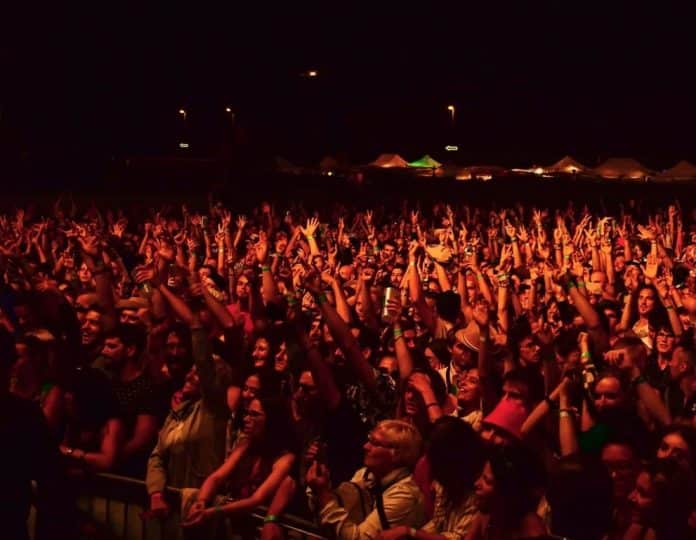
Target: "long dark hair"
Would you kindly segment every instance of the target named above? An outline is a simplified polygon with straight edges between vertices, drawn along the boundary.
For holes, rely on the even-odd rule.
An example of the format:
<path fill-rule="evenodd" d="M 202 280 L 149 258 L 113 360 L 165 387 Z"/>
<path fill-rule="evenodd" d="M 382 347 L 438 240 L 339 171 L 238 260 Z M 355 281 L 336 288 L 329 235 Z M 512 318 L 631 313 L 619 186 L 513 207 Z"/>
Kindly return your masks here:
<path fill-rule="evenodd" d="M 435 421 L 431 432 L 429 443 L 426 449 L 426 456 L 434 479 L 444 488 L 445 500 L 449 511 L 462 502 L 474 490 L 474 483 L 481 470 L 483 463 L 483 451 L 480 439 L 469 424 L 456 417 L 446 416 Z"/>
<path fill-rule="evenodd" d="M 541 488 L 544 484 L 545 475 L 542 464 L 528 449 L 519 445 L 496 447 L 489 457 L 489 463 L 494 476 L 495 506 L 502 510 L 502 526 L 507 530 L 514 530 L 519 526 L 525 515 L 536 511 L 541 495 Z"/>
<path fill-rule="evenodd" d="M 257 451 L 265 458 L 274 459 L 284 453 L 289 452 L 296 453 L 297 445 L 296 440 L 291 425 L 289 413 L 289 408 L 287 400 L 277 396 L 271 395 L 266 391 L 256 398 L 260 403 L 266 416 L 265 432 L 262 438 L 256 445 Z"/>

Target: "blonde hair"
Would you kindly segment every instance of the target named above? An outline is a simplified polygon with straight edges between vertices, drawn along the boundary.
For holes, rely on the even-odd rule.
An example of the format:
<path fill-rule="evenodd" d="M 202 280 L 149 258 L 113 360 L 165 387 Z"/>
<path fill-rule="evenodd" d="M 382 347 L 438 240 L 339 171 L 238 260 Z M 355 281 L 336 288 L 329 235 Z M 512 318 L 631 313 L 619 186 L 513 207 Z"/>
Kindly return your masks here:
<path fill-rule="evenodd" d="M 380 422 L 375 428 L 384 433 L 389 441 L 393 446 L 399 459 L 403 465 L 410 467 L 414 467 L 421 454 L 423 440 L 417 429 L 411 424 L 405 421 L 400 420 L 388 419 Z"/>

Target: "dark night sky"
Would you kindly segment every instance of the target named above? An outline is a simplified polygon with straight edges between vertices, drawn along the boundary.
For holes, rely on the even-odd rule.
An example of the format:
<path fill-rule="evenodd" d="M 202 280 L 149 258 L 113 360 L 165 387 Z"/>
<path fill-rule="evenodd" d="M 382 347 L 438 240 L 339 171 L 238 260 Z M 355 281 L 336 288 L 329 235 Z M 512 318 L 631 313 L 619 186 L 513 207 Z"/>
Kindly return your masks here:
<path fill-rule="evenodd" d="M 692 134 L 696 113 L 693 73 L 696 48 L 691 14 L 666 7 L 589 7 L 583 1 L 491 3 L 471 8 L 469 2 L 435 3 L 409 10 L 403 7 L 348 9 L 350 3 L 325 2 L 322 8 L 278 7 L 269 2 L 251 11 L 213 11 L 188 5 L 185 9 L 114 10 L 33 11 L 6 18 L 0 49 L 2 125 L 6 147 L 17 153 L 116 156 L 165 153 L 174 149 L 182 128 L 177 109 L 188 109 L 188 137 L 201 153 L 219 153 L 221 144 L 234 138 L 238 152 L 278 154 L 307 163 L 327 153 L 345 152 L 352 160 L 365 161 L 384 151 L 400 151 L 409 159 L 430 151 L 437 156 L 444 144 L 456 142 L 463 148 L 460 160 L 522 165 L 553 160 L 569 152 L 592 164 L 611 155 L 632 155 L 655 167 L 669 166 L 679 158 L 696 159 Z M 229 104 L 237 112 L 236 136 L 223 108 Z M 446 106 L 451 102 L 458 107 L 455 128 L 450 127 Z M 299 73 L 313 67 L 321 73 L 317 80 L 300 79 Z"/>

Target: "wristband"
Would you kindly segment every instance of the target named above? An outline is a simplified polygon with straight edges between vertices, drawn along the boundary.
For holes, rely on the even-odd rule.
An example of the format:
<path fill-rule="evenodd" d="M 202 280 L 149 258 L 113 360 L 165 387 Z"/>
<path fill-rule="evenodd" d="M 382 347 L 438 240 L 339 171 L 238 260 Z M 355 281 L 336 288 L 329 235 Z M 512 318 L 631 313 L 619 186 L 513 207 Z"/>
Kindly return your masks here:
<path fill-rule="evenodd" d="M 560 250 L 562 249 L 562 245 L 560 244 L 554 244 L 553 246 L 555 250 Z"/>
<path fill-rule="evenodd" d="M 586 359 L 591 360 L 592 357 L 589 351 L 585 351 L 580 354 L 581 359 Z"/>
<path fill-rule="evenodd" d="M 674 306 L 672 305 L 665 305 L 665 309 L 669 311 L 670 310 L 674 310 Z"/>
<path fill-rule="evenodd" d="M 279 521 L 278 516 L 273 514 L 269 514 L 265 516 L 263 522 L 266 523 L 275 523 Z"/>
<path fill-rule="evenodd" d="M 573 418 L 573 414 L 572 414 L 571 410 L 567 409 L 560 409 L 559 412 L 559 417 L 562 418 Z"/>
<path fill-rule="evenodd" d="M 476 280 L 481 281 L 479 280 L 483 280 L 483 274 L 479 273 L 477 273 L 476 275 L 475 273 L 476 279 Z"/>
<path fill-rule="evenodd" d="M 262 265 L 261 268 L 262 272 L 269 272 L 271 271 L 271 267 L 267 265 Z"/>
<path fill-rule="evenodd" d="M 586 284 L 582 281 L 578 281 L 577 284 L 578 287 L 583 288 L 584 288 Z"/>
<path fill-rule="evenodd" d="M 317 295 L 315 299 L 318 305 L 322 305 L 328 301 L 325 293 L 319 293 L 321 294 Z"/>
<path fill-rule="evenodd" d="M 313 240 L 314 238 L 314 236 L 312 235 L 308 235 L 305 237 L 309 240 Z"/>
<path fill-rule="evenodd" d="M 288 295 L 287 298 L 287 303 L 290 308 L 298 303 L 298 301 L 294 296 L 290 295 Z"/>
<path fill-rule="evenodd" d="M 393 331 L 394 338 L 395 340 L 399 338 L 399 337 L 403 337 L 403 331 L 399 328 L 394 328 L 394 333 Z"/>
<path fill-rule="evenodd" d="M 566 287 L 567 291 L 570 291 L 570 289 L 575 288 L 577 288 L 577 285 L 573 282 L 572 281 L 568 283 Z"/>
<path fill-rule="evenodd" d="M 416 262 L 411 261 L 410 263 L 409 261 L 409 266 L 416 267 Z"/>

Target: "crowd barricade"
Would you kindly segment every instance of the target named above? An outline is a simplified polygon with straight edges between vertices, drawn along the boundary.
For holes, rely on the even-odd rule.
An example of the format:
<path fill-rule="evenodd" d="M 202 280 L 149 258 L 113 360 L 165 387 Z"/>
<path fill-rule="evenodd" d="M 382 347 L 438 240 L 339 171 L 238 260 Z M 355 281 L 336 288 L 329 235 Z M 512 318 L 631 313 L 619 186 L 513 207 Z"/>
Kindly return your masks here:
<path fill-rule="evenodd" d="M 185 534 L 180 524 L 181 494 L 179 489 L 167 488 L 166 499 L 170 506 L 171 511 L 167 519 L 145 518 L 149 507 L 145 483 L 141 480 L 110 474 L 100 474 L 93 477 L 84 487 L 78 500 L 78 507 L 82 515 L 81 536 L 85 538 L 143 540 L 183 540 L 191 536 Z M 242 519 L 235 518 L 234 526 L 227 524 L 226 531 L 232 531 L 231 535 L 218 533 L 210 536 L 217 540 L 221 538 L 250 539 L 259 538 L 260 532 L 267 509 L 259 506 L 255 511 Z M 277 520 L 287 539 L 298 540 L 326 540 L 314 523 L 292 515 L 285 514 Z M 35 513 L 32 511 L 29 524 L 30 538 L 34 537 L 33 525 Z"/>

